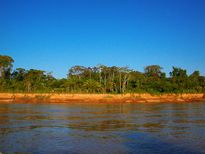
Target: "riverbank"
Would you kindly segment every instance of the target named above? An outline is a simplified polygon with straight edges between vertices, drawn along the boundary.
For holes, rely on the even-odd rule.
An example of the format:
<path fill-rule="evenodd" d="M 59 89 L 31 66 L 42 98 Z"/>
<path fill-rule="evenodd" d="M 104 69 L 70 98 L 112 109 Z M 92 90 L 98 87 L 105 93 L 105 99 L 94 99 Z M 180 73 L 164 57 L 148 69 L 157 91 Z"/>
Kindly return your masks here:
<path fill-rule="evenodd" d="M 11 103 L 149 103 L 166 102 L 171 103 L 186 102 L 205 102 L 205 94 L 201 93 L 202 94 L 166 94 L 158 96 L 159 95 L 153 95 L 146 93 L 125 94 L 71 94 L 41 93 L 24 93 L 26 94 L 20 93 L 0 93 L 0 103 L 6 103 L 4 102 Z"/>

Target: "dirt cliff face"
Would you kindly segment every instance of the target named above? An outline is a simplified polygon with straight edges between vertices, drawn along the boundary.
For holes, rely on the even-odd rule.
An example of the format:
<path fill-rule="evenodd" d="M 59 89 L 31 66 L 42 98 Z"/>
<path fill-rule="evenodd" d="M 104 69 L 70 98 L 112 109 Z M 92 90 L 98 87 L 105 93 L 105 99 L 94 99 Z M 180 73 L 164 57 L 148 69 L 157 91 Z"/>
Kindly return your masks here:
<path fill-rule="evenodd" d="M 205 102 L 205 94 L 201 93 L 202 94 L 166 94 L 158 96 L 159 95 L 152 95 L 147 93 L 123 94 L 115 94 L 117 95 L 109 94 L 58 94 L 54 93 L 51 94 L 47 93 L 43 94 L 37 93 L 28 94 L 18 93 L 0 93 L 0 101 L 1 103 L 5 102 L 12 103 L 149 103 L 170 102 L 176 103 L 181 102 Z"/>

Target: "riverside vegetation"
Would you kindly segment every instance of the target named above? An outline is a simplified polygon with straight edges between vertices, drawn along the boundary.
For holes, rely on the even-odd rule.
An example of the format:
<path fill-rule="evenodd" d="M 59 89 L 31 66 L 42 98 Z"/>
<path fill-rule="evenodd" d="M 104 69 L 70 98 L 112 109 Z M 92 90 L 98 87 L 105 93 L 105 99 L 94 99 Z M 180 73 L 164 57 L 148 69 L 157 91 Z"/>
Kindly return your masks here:
<path fill-rule="evenodd" d="M 163 67 L 156 65 L 152 65 L 144 67 L 144 72 L 140 72 L 135 70 L 130 69 L 127 67 L 120 67 L 114 66 L 110 67 L 106 66 L 100 64 L 94 67 L 77 66 L 77 65 L 70 68 L 67 75 L 67 78 L 57 79 L 53 77 L 51 73 L 46 71 L 33 69 L 27 70 L 23 68 L 17 68 L 12 70 L 14 61 L 12 57 L 5 55 L 0 55 L 0 92 L 28 93 L 48 93 L 52 92 L 59 93 L 108 93 L 112 94 L 127 93 L 149 93 L 153 94 L 174 93 L 205 93 L 205 77 L 200 75 L 200 71 L 194 71 L 191 75 L 187 75 L 187 73 L 185 69 L 174 67 L 167 78 L 166 75 L 163 71 Z"/>

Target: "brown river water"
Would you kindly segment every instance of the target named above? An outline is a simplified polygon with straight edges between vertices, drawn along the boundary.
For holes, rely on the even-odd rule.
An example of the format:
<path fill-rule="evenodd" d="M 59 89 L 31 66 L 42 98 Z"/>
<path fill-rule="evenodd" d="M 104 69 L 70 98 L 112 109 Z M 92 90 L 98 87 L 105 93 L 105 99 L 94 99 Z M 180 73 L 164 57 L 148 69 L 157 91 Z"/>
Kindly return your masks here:
<path fill-rule="evenodd" d="M 107 103 L 96 104 L 12 104 L 0 103 L 0 153 L 12 153 L 16 152 L 27 153 L 110 153 L 184 153 L 205 153 L 205 103 L 166 103 L 144 104 L 105 104 Z"/>

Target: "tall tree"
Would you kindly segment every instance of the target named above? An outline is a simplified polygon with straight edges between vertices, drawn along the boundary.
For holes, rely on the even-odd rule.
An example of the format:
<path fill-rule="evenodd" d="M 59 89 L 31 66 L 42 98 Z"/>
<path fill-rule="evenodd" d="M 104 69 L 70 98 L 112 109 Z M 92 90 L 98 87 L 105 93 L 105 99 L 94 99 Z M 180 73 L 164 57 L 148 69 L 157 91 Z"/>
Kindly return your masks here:
<path fill-rule="evenodd" d="M 77 65 L 74 66 L 69 69 L 69 71 L 68 78 L 77 77 L 79 79 L 82 77 L 86 70 L 86 67 Z"/>
<path fill-rule="evenodd" d="M 181 92 L 185 91 L 186 87 L 187 89 L 188 78 L 187 74 L 185 69 L 184 69 L 173 67 L 173 71 L 171 72 L 170 73 L 171 79 L 173 80 L 171 80 L 173 84 L 177 84 L 177 89 L 175 89 L 179 92 Z"/>
<path fill-rule="evenodd" d="M 4 78 L 5 76 L 5 72 L 7 71 L 11 72 L 10 71 L 13 66 L 12 62 L 13 63 L 14 62 L 13 58 L 9 57 L 11 56 L 4 55 L 0 55 L 0 70 L 1 78 Z"/>
<path fill-rule="evenodd" d="M 150 66 L 146 66 L 144 69 L 146 75 L 156 77 L 158 78 L 161 77 L 162 72 L 161 71 L 163 68 L 158 65 L 148 65 Z"/>

